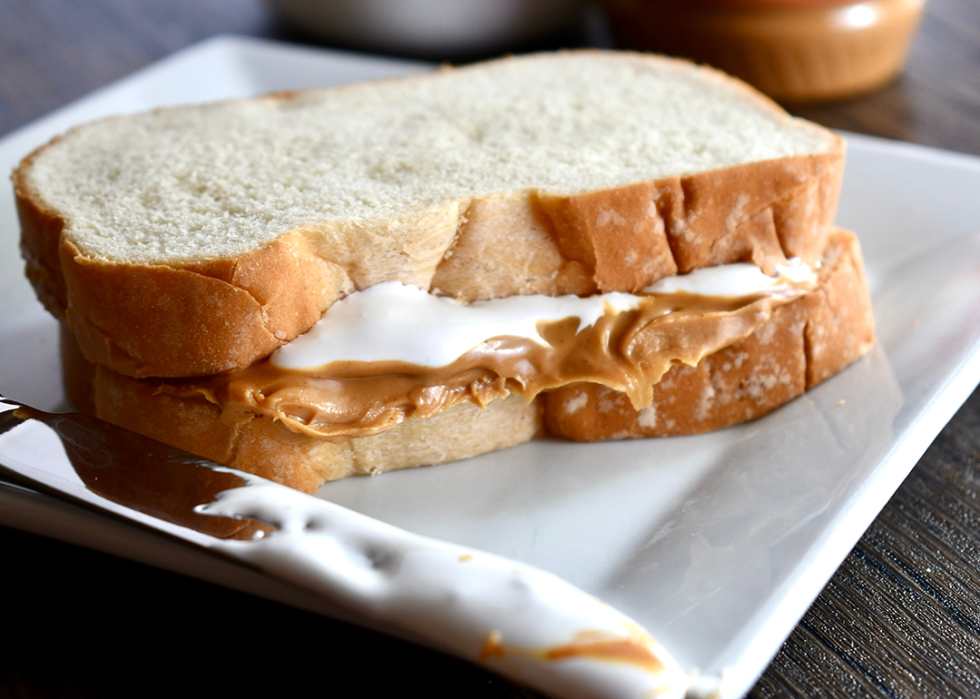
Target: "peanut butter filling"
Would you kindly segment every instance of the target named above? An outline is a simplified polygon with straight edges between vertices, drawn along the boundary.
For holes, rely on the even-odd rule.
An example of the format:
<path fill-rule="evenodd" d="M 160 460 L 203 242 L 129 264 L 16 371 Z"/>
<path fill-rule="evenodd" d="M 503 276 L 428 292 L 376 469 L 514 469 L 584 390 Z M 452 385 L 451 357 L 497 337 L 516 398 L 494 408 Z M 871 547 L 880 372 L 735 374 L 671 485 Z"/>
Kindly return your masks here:
<path fill-rule="evenodd" d="M 183 397 L 202 397 L 222 408 L 222 419 L 231 423 L 258 414 L 279 420 L 291 430 L 316 438 L 339 440 L 379 433 L 411 417 L 427 417 L 466 401 L 483 407 L 495 399 L 518 393 L 531 402 L 539 393 L 577 382 L 594 382 L 625 393 L 637 409 L 652 403 L 652 388 L 674 364 L 696 365 L 703 357 L 747 337 L 770 319 L 773 309 L 804 294 L 812 285 L 798 284 L 788 294 L 729 297 L 703 296 L 687 293 L 654 294 L 641 298 L 636 310 L 617 312 L 608 307 L 595 324 L 581 329 L 578 317 L 538 324 L 538 330 L 546 345 L 528 339 L 504 336 L 487 339 L 446 366 L 432 367 L 400 362 L 334 362 L 312 370 L 285 369 L 266 360 L 232 373 L 162 385 L 160 391 Z"/>

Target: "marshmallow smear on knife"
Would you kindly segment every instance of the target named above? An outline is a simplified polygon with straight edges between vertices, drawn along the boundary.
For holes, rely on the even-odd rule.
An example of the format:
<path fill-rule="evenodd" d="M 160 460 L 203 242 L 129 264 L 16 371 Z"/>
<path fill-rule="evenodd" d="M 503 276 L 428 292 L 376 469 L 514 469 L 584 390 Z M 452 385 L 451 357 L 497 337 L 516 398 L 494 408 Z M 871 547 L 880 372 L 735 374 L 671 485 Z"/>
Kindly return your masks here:
<path fill-rule="evenodd" d="M 28 273 L 42 301 L 65 325 L 66 377 L 71 396 L 105 418 L 207 456 L 309 490 L 325 479 L 457 459 L 526 441 L 546 430 L 575 440 L 705 431 L 763 414 L 857 358 L 874 342 L 859 247 L 852 235 L 832 228 L 844 162 L 844 141 L 823 128 L 790 117 L 764 97 L 722 74 L 679 61 L 637 54 L 574 52 L 507 59 L 405 79 L 123 116 L 80 127 L 31 153 L 14 174 Z M 352 343 L 345 354 L 288 362 L 310 340 L 295 338 L 375 295 L 389 316 L 311 332 L 335 350 L 345 332 Z M 418 330 L 382 349 L 396 321 L 416 317 Z M 441 320 L 486 329 L 483 338 L 440 327 Z M 683 288 L 704 272 L 724 281 L 719 287 Z M 740 273 L 763 287 L 737 287 Z"/>

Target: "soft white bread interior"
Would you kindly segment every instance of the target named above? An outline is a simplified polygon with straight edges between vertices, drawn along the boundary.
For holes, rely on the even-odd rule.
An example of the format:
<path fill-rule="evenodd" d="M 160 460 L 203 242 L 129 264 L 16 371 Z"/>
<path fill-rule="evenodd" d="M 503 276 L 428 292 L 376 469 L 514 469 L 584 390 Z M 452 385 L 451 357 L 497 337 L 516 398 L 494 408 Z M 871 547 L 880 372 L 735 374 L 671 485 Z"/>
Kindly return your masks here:
<path fill-rule="evenodd" d="M 707 357 L 695 367 L 677 365 L 654 388 L 654 405 L 638 411 L 624 395 L 594 384 L 579 383 L 544 394 L 530 405 L 517 395 L 491 402 L 485 410 L 465 403 L 429 418 L 409 418 L 393 429 L 372 436 L 332 442 L 295 434 L 271 418 L 240 414 L 223 422 L 221 409 L 203 399 L 173 397 L 159 391 L 161 380 L 130 378 L 82 359 L 70 332 L 64 334 L 66 384 L 71 399 L 104 419 L 227 464 L 271 478 L 300 489 L 312 490 L 325 480 L 459 459 L 525 442 L 542 434 L 542 423 L 553 436 L 578 440 L 599 440 L 698 433 L 727 426 L 761 416 L 802 393 L 866 353 L 874 343 L 873 321 L 860 250 L 854 234 L 838 229 L 831 234 L 822 256 L 817 289 L 774 310 L 769 320 L 751 336 Z"/>
<path fill-rule="evenodd" d="M 844 160 L 843 140 L 826 130 L 790 117 L 764 97 L 724 75 L 683 62 L 637 54 L 582 52 L 513 58 L 401 80 L 123 116 L 77 128 L 27 156 L 14 175 L 28 273 L 47 308 L 70 326 L 86 359 L 130 376 L 201 376 L 248 365 L 309 328 L 336 299 L 354 289 L 393 279 L 468 299 L 531 293 L 555 294 L 637 290 L 664 276 L 731 261 L 752 261 L 766 268 L 792 255 L 813 263 L 824 249 L 835 211 Z"/>

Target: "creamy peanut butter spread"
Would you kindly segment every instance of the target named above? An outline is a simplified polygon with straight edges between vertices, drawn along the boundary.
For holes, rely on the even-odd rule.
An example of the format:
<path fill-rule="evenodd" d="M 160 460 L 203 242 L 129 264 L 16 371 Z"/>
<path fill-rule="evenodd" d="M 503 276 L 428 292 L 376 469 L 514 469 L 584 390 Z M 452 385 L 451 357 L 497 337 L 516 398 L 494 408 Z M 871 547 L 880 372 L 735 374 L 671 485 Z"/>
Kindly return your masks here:
<path fill-rule="evenodd" d="M 276 418 L 293 431 L 320 438 L 338 440 L 383 432 L 410 417 L 427 417 L 466 401 L 483 407 L 495 399 L 518 393 L 530 402 L 541 392 L 577 382 L 594 382 L 625 393 L 637 409 L 651 405 L 653 387 L 674 364 L 696 365 L 703 357 L 751 335 L 771 317 L 773 309 L 806 293 L 815 283 L 808 269 L 806 275 L 795 274 L 763 289 L 735 295 L 705 295 L 671 288 L 665 293 L 653 291 L 625 302 L 616 294 L 617 304 L 603 303 L 601 314 L 584 322 L 577 315 L 535 322 L 536 336 L 499 335 L 483 340 L 447 364 L 432 366 L 403 361 L 332 361 L 316 367 L 289 368 L 273 357 L 232 373 L 168 384 L 160 390 L 184 397 L 201 396 L 221 407 L 224 421 L 235 421 L 254 413 Z M 376 318 L 364 317 L 363 323 L 377 322 Z"/>

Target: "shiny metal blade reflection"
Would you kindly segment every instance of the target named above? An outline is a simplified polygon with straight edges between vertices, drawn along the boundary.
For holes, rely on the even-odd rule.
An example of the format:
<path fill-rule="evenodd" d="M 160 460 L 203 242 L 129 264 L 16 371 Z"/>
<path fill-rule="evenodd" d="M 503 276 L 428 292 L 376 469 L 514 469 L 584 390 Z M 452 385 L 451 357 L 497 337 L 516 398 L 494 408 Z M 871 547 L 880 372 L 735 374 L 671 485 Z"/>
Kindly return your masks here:
<path fill-rule="evenodd" d="M 202 544 L 199 534 L 220 539 L 249 539 L 275 528 L 251 520 L 200 514 L 194 508 L 213 501 L 218 492 L 245 485 L 242 478 L 232 473 L 216 470 L 213 462 L 85 415 L 71 413 L 59 414 L 46 413 L 0 397 L 0 477 L 35 489 L 54 490 L 59 497 L 70 496 L 75 500 L 132 519 L 136 512 L 150 516 L 138 519 L 142 523 Z"/>

